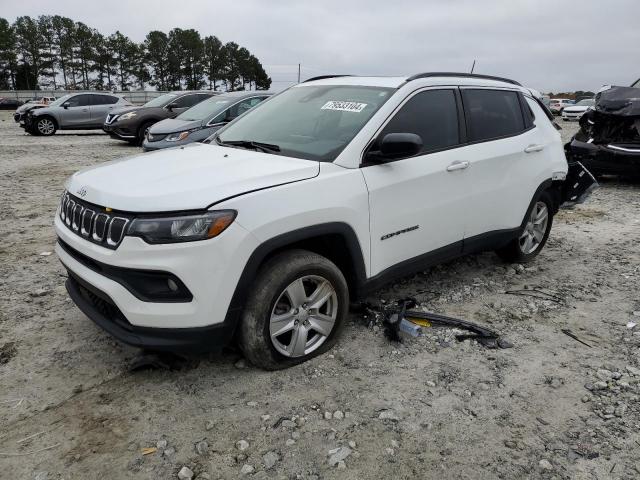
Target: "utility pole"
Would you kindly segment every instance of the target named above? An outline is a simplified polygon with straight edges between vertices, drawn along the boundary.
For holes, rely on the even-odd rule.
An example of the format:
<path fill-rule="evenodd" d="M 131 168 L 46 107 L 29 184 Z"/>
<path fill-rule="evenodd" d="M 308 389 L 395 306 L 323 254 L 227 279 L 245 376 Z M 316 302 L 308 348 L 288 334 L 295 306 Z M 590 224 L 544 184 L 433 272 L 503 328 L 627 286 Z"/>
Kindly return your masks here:
<path fill-rule="evenodd" d="M 301 65 L 299 62 L 298 67 L 298 83 L 300 83 L 301 77 Z"/>

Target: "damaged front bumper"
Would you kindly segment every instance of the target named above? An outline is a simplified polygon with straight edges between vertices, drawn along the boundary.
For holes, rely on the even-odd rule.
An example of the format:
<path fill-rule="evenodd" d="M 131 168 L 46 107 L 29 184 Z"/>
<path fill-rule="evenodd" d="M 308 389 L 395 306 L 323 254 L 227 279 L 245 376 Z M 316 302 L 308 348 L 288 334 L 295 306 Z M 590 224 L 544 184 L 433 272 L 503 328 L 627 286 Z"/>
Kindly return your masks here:
<path fill-rule="evenodd" d="M 609 174 L 625 176 L 640 176 L 640 144 L 610 144 L 602 145 L 581 141 L 575 138 L 565 146 L 566 158 L 571 161 L 578 161 L 596 175 Z"/>

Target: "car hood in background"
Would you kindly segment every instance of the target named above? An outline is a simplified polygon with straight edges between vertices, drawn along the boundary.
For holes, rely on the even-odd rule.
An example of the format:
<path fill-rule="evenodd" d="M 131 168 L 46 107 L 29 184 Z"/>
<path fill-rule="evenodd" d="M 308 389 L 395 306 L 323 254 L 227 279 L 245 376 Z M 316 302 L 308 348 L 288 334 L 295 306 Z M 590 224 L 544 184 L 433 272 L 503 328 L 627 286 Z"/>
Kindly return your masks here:
<path fill-rule="evenodd" d="M 622 116 L 640 116 L 640 88 L 617 86 L 611 87 L 606 87 L 596 94 L 596 101 L 595 110 L 600 113 Z"/>
<path fill-rule="evenodd" d="M 184 147 L 167 149 L 109 162 L 77 172 L 67 182 L 67 190 L 74 195 L 85 194 L 80 198 L 97 205 L 130 212 L 163 212 L 206 208 L 210 205 L 231 197 L 262 189 L 315 177 L 319 172 L 319 162 L 263 153 L 250 150 L 195 143 Z"/>
<path fill-rule="evenodd" d="M 112 115 L 121 115 L 130 112 L 139 110 L 143 108 L 144 107 L 138 106 L 122 106 L 124 107 L 116 108 L 108 112 Z"/>
<path fill-rule="evenodd" d="M 165 119 L 155 124 L 150 128 L 149 133 L 153 135 L 163 135 L 171 133 L 175 133 L 199 128 L 203 125 L 203 121 L 199 120 L 195 120 Z"/>
<path fill-rule="evenodd" d="M 589 106 L 584 105 L 580 106 L 577 106 L 565 107 L 563 111 L 569 113 L 577 113 L 586 111 L 590 108 L 592 108 Z"/>
<path fill-rule="evenodd" d="M 37 108 L 43 108 L 48 107 L 48 105 L 39 103 L 31 103 L 29 104 L 25 104 L 21 106 L 16 109 L 16 113 L 21 113 Z"/>

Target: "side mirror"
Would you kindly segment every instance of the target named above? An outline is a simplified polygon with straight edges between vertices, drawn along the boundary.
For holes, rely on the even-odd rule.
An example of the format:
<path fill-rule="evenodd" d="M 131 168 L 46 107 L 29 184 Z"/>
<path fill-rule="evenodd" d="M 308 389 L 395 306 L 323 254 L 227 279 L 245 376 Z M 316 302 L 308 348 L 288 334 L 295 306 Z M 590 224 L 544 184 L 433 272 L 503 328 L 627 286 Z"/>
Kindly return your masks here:
<path fill-rule="evenodd" d="M 70 102 L 64 102 L 66 103 L 62 103 L 64 104 L 62 105 L 64 109 L 68 109 L 70 106 Z"/>
<path fill-rule="evenodd" d="M 167 110 L 172 111 L 173 111 L 174 108 L 178 108 L 178 104 L 174 102 L 175 103 L 171 103 L 166 106 Z"/>
<path fill-rule="evenodd" d="M 411 133 L 389 133 L 382 138 L 379 145 L 379 150 L 370 154 L 367 159 L 373 163 L 383 163 L 397 159 L 405 158 L 413 156 L 417 154 L 422 150 L 423 144 L 421 137 L 419 135 Z"/>

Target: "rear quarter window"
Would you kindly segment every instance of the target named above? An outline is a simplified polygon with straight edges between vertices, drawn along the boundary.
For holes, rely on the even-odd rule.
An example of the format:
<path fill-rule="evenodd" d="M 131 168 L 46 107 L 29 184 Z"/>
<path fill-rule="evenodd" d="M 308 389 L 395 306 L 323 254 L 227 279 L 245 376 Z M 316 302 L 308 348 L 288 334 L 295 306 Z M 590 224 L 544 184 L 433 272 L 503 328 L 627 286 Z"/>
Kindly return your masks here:
<path fill-rule="evenodd" d="M 462 95 L 469 141 L 473 142 L 484 141 L 518 134 L 526 129 L 519 98 L 518 92 L 502 90 L 476 89 L 462 89 Z"/>

